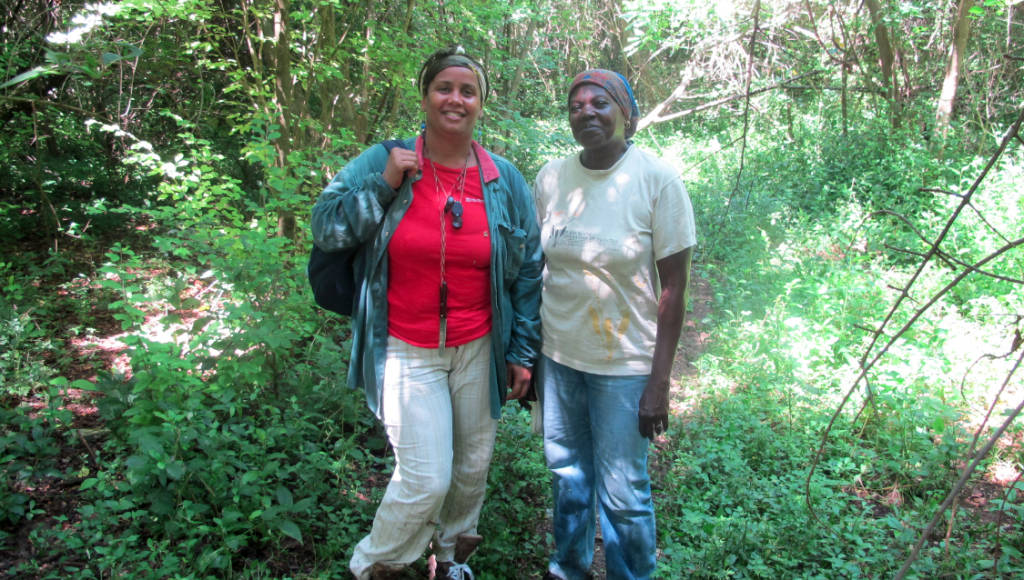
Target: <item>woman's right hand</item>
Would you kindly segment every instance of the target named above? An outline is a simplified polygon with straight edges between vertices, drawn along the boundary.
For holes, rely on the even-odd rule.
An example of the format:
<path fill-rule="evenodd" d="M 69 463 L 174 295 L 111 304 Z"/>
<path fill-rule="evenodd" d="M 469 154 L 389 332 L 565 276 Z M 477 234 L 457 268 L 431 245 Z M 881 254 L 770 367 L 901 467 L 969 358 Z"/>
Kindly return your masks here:
<path fill-rule="evenodd" d="M 417 153 L 413 150 L 395 147 L 397 148 L 392 149 L 382 176 L 385 181 L 393 189 L 397 191 L 401 185 L 406 174 L 410 171 L 414 173 L 419 171 L 419 167 Z"/>

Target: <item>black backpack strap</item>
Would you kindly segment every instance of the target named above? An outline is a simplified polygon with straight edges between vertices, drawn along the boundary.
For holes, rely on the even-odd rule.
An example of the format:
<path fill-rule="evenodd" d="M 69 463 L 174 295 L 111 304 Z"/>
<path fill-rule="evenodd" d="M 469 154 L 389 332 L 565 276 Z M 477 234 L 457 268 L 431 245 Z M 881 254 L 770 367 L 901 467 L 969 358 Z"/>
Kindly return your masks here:
<path fill-rule="evenodd" d="M 347 316 L 352 316 L 358 307 L 365 274 L 363 246 L 334 252 L 324 252 L 314 244 L 311 250 L 307 273 L 313 292 L 315 302 L 326 310 Z M 389 140 L 381 143 L 389 153 L 394 148 L 409 149 L 402 140 Z"/>
<path fill-rule="evenodd" d="M 389 140 L 381 142 L 381 145 L 383 145 L 388 153 L 393 149 L 397 148 L 402 149 L 408 149 L 403 140 L 399 140 Z"/>

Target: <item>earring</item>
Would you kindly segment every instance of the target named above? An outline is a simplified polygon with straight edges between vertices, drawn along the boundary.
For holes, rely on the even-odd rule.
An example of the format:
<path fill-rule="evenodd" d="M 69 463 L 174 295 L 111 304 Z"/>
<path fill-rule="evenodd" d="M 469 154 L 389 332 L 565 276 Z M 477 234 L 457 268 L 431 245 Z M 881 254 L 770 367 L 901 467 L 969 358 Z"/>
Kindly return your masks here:
<path fill-rule="evenodd" d="M 629 129 L 631 127 L 631 123 L 630 121 L 626 121 L 625 126 L 626 129 Z"/>

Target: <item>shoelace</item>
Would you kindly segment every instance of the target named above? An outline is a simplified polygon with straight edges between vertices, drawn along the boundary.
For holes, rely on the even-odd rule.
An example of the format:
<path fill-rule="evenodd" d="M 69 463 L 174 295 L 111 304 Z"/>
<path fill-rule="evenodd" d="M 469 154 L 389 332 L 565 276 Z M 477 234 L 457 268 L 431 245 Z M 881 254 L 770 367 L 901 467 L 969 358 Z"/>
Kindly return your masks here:
<path fill-rule="evenodd" d="M 447 576 L 447 580 L 475 580 L 475 577 L 472 571 L 467 564 L 452 563 L 454 564 L 448 569 Z"/>

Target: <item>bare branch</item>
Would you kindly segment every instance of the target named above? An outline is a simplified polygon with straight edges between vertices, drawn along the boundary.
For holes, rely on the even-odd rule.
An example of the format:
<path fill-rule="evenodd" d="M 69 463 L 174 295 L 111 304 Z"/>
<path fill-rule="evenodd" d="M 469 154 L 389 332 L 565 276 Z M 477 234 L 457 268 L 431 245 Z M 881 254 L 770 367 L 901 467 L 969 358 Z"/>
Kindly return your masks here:
<path fill-rule="evenodd" d="M 970 477 L 981 462 L 985 458 L 996 442 L 1024 409 L 1024 401 L 1022 401 L 1011 413 L 969 464 L 965 466 L 959 479 L 944 501 L 936 510 L 932 519 L 922 532 L 910 553 L 898 572 L 894 580 L 902 580 L 906 575 L 910 567 L 917 558 L 924 544 L 930 536 L 932 531 L 938 523 L 954 500 L 959 494 Z M 1017 364 L 1010 372 L 1006 379 L 1006 383 L 1020 365 L 1021 359 L 1018 359 Z M 1024 358 L 1024 351 L 1021 356 Z"/>
<path fill-rule="evenodd" d="M 888 324 L 902 305 L 904 295 L 900 296 L 890 309 L 885 319 L 874 333 L 861 361 L 861 370 L 851 386 L 847 391 L 834 412 L 822 435 L 820 445 L 808 471 L 805 481 L 805 500 L 809 510 L 814 514 L 811 498 L 811 480 L 824 452 L 831 430 L 862 380 L 866 381 L 868 373 L 904 333 L 947 292 L 972 272 L 964 271 L 937 293 L 924 305 L 917 310 L 906 324 L 895 334 L 891 336 L 887 342 L 869 362 L 871 352 Z M 964 196 L 962 201 L 947 221 L 942 231 L 930 245 L 930 250 L 906 285 L 908 289 L 919 279 L 930 260 L 949 232 L 962 211 L 989 172 L 1005 151 L 1011 139 L 1016 136 L 1024 119 L 1023 109 L 1009 132 L 1005 135 L 998 148 Z M 947 497 L 947 502 L 937 510 L 935 517 L 904 564 L 895 580 L 901 580 L 919 553 L 925 539 L 952 500 Z M 975 268 L 979 268 L 1006 252 L 1024 244 L 1024 237 L 1010 243 L 975 264 Z M 996 441 L 992 438 L 970 467 L 965 469 L 955 491 L 959 491 L 974 468 Z M 1023 401 L 1000 431 L 999 436 L 1024 406 Z M 893 212 L 885 212 L 901 217 Z"/>
<path fill-rule="evenodd" d="M 869 328 L 868 327 L 857 324 L 851 324 L 853 327 L 864 331 L 873 334 L 879 332 L 875 329 Z"/>
<path fill-rule="evenodd" d="M 14 97 L 0 96 L 0 99 L 9 101 L 29 104 L 34 105 L 52 107 L 76 112 L 90 118 L 97 117 L 111 123 L 115 122 L 108 117 L 95 111 L 91 111 L 68 105 L 42 100 L 27 99 Z"/>
<path fill-rule="evenodd" d="M 1012 377 L 1019 368 L 1024 357 L 1024 351 L 1022 351 L 1013 367 L 1009 372 L 999 390 L 993 398 L 985 417 L 977 429 L 971 444 L 969 453 L 974 453 L 978 442 L 994 411 Z"/>
<path fill-rule="evenodd" d="M 658 105 L 647 115 L 638 122 L 638 131 L 654 123 L 659 123 L 668 121 L 720 106 L 733 101 L 748 97 L 748 92 L 736 94 L 721 98 L 688 110 L 662 115 L 660 114 L 677 100 L 677 91 L 681 92 L 680 87 L 685 90 L 685 85 L 681 83 L 669 98 Z M 749 92 L 749 97 L 782 87 L 790 83 L 800 79 L 821 74 L 828 71 L 824 70 L 817 70 L 784 80 Z M 688 85 L 689 79 L 684 77 L 684 82 Z"/>
<path fill-rule="evenodd" d="M 944 189 L 938 188 L 919 188 L 919 192 L 940 193 L 961 198 L 964 196 L 958 193 L 952 192 Z"/>
<path fill-rule="evenodd" d="M 790 85 L 788 84 L 784 87 L 788 90 L 819 90 L 823 91 L 827 90 L 832 91 L 840 91 L 844 90 L 842 86 L 838 87 L 824 86 L 819 87 L 804 85 Z M 878 92 L 872 88 L 852 87 L 848 87 L 845 90 L 853 92 L 874 93 Z"/>
<path fill-rule="evenodd" d="M 892 250 L 909 254 L 924 258 L 925 254 L 893 246 L 885 242 L 884 247 Z"/>
<path fill-rule="evenodd" d="M 1024 284 L 1024 281 L 1011 278 L 998 274 L 979 269 L 972 265 L 936 248 L 933 248 L 937 256 L 949 262 L 954 263 L 971 271 L 993 278 L 1017 284 Z M 879 214 L 891 215 L 901 220 L 927 245 L 932 246 L 931 242 L 904 216 L 895 212 L 888 210 L 880 210 L 868 215 L 869 218 Z M 923 257 L 926 255 L 903 249 L 892 247 L 887 244 L 885 246 L 891 249 L 914 254 Z M 992 228 L 994 232 L 1002 238 L 1005 243 L 1012 243 L 996 230 Z M 971 204 L 971 208 L 977 210 Z M 985 218 L 978 212 L 980 217 Z M 950 194 L 960 196 L 958 194 Z"/>
<path fill-rule="evenodd" d="M 759 24 L 760 0 L 756 0 L 752 9 L 753 21 L 748 57 L 747 75 L 745 83 L 745 96 L 744 119 L 739 164 L 734 188 L 731 192 L 726 206 L 728 211 L 736 194 L 739 190 L 744 169 L 747 137 L 749 129 L 750 89 L 753 73 L 754 50 Z M 709 246 L 714 247 L 725 223 L 723 218 Z"/>

